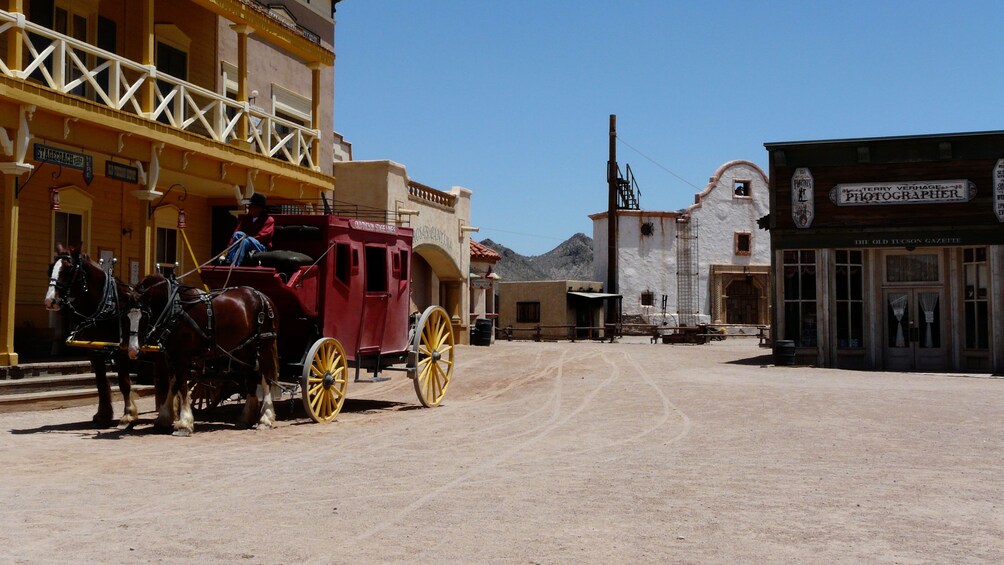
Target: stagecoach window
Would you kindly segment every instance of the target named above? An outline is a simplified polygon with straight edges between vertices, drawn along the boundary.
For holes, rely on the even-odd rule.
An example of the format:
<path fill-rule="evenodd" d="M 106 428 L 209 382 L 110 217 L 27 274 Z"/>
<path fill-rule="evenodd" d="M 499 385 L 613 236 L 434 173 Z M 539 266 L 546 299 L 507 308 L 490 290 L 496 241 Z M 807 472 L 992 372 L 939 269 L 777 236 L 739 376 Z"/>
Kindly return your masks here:
<path fill-rule="evenodd" d="M 366 246 L 365 250 L 366 286 L 366 292 L 387 292 L 387 250 L 383 247 Z"/>
<path fill-rule="evenodd" d="M 400 252 L 401 258 L 401 280 L 406 281 L 408 280 L 408 252 L 403 250 Z"/>
<path fill-rule="evenodd" d="M 336 245 L 336 257 L 335 274 L 337 279 L 348 285 L 350 278 L 352 252 L 348 244 L 340 243 Z"/>

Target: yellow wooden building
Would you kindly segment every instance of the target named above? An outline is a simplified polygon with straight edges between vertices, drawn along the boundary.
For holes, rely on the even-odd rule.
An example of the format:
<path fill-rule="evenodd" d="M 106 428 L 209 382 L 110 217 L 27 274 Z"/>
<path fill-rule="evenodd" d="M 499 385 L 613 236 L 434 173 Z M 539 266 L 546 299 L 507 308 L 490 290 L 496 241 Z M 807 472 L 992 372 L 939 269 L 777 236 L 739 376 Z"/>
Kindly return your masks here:
<path fill-rule="evenodd" d="M 58 338 L 58 323 L 42 304 L 56 244 L 79 243 L 92 258 L 116 258 L 115 274 L 128 283 L 164 264 L 185 272 L 219 252 L 234 226 L 233 211 L 254 192 L 266 193 L 270 203 L 299 209 L 317 205 L 332 189 L 334 24 L 332 0 L 288 0 L 263 3 L 252 0 L 0 0 L 0 365 L 17 365 L 19 349 L 46 347 Z"/>

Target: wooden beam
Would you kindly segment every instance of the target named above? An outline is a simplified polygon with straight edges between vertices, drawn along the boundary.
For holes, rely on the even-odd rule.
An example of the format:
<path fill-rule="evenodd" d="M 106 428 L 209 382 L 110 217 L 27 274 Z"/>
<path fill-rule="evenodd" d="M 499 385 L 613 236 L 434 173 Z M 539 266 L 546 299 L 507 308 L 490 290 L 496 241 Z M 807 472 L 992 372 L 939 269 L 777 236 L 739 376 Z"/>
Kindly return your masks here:
<path fill-rule="evenodd" d="M 299 57 L 308 63 L 316 62 L 329 66 L 334 65 L 334 53 L 323 46 L 301 35 L 277 20 L 264 13 L 264 9 L 255 7 L 249 3 L 238 0 L 191 0 L 195 4 L 201 6 L 227 19 L 235 24 L 242 24 L 251 26 L 259 36 L 269 43 Z"/>

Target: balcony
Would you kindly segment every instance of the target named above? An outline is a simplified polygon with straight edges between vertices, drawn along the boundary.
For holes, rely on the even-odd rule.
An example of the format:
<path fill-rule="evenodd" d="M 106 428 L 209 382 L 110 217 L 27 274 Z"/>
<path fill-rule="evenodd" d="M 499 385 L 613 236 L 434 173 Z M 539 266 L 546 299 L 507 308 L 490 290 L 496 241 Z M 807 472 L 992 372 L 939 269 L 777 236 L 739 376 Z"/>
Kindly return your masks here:
<path fill-rule="evenodd" d="M 453 211 L 456 205 L 457 196 L 441 191 L 440 191 L 414 181 L 408 181 L 408 188 L 410 199 L 429 205 L 434 205 L 446 210 Z"/>
<path fill-rule="evenodd" d="M 240 102 L 158 71 L 156 67 L 141 64 L 25 20 L 18 14 L 0 11 L 0 45 L 5 44 L 9 35 L 19 30 L 24 53 L 23 70 L 11 70 L 6 62 L 6 50 L 0 60 L 0 73 L 7 77 L 32 82 L 65 95 L 82 98 L 118 111 L 134 114 L 169 127 L 206 137 L 223 144 L 245 140 L 253 152 L 317 171 L 320 165 L 314 162 L 313 149 L 320 141 L 320 132 L 281 118 Z M 154 83 L 154 103 L 151 111 L 144 111 L 141 99 L 145 85 Z M 246 115 L 249 125 L 247 139 L 239 140 L 239 124 Z"/>

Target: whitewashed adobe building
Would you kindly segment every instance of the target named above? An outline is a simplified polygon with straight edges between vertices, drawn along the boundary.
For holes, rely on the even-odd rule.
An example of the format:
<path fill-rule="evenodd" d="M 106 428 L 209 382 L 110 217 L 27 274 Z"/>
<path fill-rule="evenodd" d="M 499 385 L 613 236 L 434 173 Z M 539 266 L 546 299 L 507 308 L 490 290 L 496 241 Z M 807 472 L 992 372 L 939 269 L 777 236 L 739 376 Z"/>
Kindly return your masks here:
<path fill-rule="evenodd" d="M 641 316 L 649 323 L 674 326 L 702 323 L 737 324 L 768 324 L 770 319 L 770 237 L 768 232 L 758 229 L 757 220 L 769 212 L 768 178 L 762 169 L 752 162 L 737 159 L 722 165 L 710 179 L 705 189 L 695 196 L 695 204 L 678 211 L 618 210 L 617 259 L 617 290 L 622 296 L 622 315 Z M 593 214 L 594 280 L 607 280 L 608 212 Z"/>

